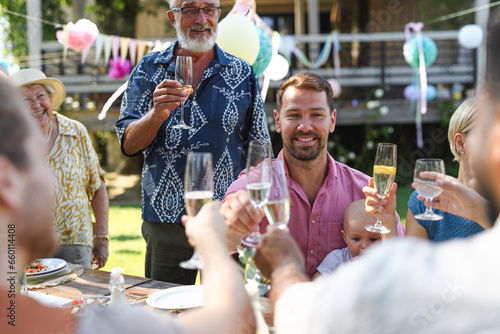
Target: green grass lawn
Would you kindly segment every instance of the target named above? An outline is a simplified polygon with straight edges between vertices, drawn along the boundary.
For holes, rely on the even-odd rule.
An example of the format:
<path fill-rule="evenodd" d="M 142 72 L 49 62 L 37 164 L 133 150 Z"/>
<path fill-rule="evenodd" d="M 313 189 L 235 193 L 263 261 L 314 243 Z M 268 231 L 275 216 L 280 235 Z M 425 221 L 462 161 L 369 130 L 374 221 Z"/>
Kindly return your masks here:
<path fill-rule="evenodd" d="M 137 206 L 110 206 L 109 213 L 109 231 L 111 235 L 111 239 L 109 245 L 109 257 L 106 266 L 101 269 L 109 272 L 114 267 L 121 266 L 125 274 L 144 277 L 144 266 L 145 244 L 141 231 L 142 222 L 141 215 L 141 208 L 138 204 Z"/>
<path fill-rule="evenodd" d="M 145 243 L 141 233 L 141 227 L 142 223 L 141 214 L 141 209 L 138 204 L 137 206 L 110 206 L 109 215 L 109 229 L 111 237 L 109 249 L 110 253 L 109 259 L 106 265 L 102 270 L 109 271 L 114 267 L 121 266 L 125 274 L 140 276 L 144 276 L 144 265 Z M 411 188 L 399 188 L 397 194 L 398 195 L 397 202 L 398 212 L 401 217 L 401 222 L 405 224 L 407 209 L 407 203 L 413 189 Z"/>

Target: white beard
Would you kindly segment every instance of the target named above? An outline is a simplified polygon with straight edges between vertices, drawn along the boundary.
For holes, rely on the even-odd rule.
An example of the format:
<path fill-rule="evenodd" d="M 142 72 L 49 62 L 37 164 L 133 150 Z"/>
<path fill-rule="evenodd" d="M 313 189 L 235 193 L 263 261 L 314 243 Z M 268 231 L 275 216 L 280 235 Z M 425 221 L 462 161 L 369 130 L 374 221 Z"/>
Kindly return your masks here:
<path fill-rule="evenodd" d="M 190 51 L 194 53 L 203 53 L 213 48 L 215 44 L 217 33 L 213 31 L 212 27 L 205 25 L 201 27 L 210 29 L 211 34 L 208 39 L 203 38 L 202 40 L 191 39 L 188 34 L 191 29 L 196 29 L 200 27 L 200 26 L 194 26 L 187 29 L 189 30 L 185 33 L 180 29 L 180 25 L 179 20 L 176 20 L 174 26 L 176 30 L 179 43 L 182 48 Z"/>

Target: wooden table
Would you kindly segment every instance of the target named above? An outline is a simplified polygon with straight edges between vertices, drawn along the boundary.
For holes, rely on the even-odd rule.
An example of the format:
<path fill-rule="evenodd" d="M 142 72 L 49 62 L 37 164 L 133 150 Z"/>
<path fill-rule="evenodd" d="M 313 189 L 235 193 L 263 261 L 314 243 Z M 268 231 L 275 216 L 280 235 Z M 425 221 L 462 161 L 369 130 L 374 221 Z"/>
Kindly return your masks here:
<path fill-rule="evenodd" d="M 74 280 L 52 287 L 41 289 L 34 289 L 29 291 L 34 291 L 55 296 L 71 299 L 77 299 L 89 297 L 106 296 L 110 296 L 109 284 L 110 272 L 91 269 L 85 269 L 84 274 Z M 157 291 L 179 286 L 179 284 L 157 281 L 147 278 L 125 275 L 124 274 L 125 292 L 129 303 L 136 307 L 143 307 L 155 313 L 164 313 L 171 312 L 167 310 L 156 309 L 146 304 L 146 298 L 150 295 Z M 268 298 L 261 297 L 261 304 L 268 309 L 264 314 L 266 322 L 271 330 L 273 321 L 270 306 L 270 302 Z"/>
<path fill-rule="evenodd" d="M 89 297 L 104 296 L 110 296 L 109 286 L 110 272 L 91 269 L 85 269 L 84 274 L 74 280 L 52 287 L 30 290 L 70 299 L 77 299 Z M 124 274 L 125 290 L 129 302 L 140 305 L 146 305 L 145 298 L 156 291 L 178 286 L 179 284 L 157 281 L 147 278 L 125 275 Z"/>

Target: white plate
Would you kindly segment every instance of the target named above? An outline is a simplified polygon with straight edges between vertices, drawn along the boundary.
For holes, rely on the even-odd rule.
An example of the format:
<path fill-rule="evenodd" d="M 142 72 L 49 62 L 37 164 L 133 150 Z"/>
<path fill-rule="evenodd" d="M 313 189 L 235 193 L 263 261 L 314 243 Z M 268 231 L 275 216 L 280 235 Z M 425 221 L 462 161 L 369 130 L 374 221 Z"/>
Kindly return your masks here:
<path fill-rule="evenodd" d="M 155 292 L 146 299 L 146 303 L 151 306 L 156 308 L 173 310 L 171 309 L 186 309 L 200 307 L 204 305 L 204 289 L 202 285 L 189 285 L 187 286 L 181 286 L 167 289 Z"/>
<path fill-rule="evenodd" d="M 57 270 L 49 272 L 45 272 L 39 273 L 35 275 L 32 274 L 28 275 L 27 273 L 26 278 L 29 281 L 37 281 L 52 277 L 62 273 L 68 266 L 66 263 L 63 267 Z M 66 270 L 66 274 L 71 272 L 69 269 L 67 272 Z"/>
<path fill-rule="evenodd" d="M 60 270 L 66 267 L 67 266 L 67 262 L 65 260 L 56 258 L 44 258 L 42 259 L 38 259 L 42 264 L 48 266 L 47 270 L 36 273 L 26 273 L 27 278 L 28 277 L 32 277 L 46 274 Z"/>

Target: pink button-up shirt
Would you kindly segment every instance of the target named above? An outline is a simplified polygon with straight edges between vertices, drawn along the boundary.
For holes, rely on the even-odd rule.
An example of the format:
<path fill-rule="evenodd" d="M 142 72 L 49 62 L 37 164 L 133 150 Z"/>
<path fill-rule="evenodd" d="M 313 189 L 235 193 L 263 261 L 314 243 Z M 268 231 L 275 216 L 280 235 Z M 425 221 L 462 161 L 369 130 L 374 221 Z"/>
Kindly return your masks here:
<path fill-rule="evenodd" d="M 369 177 L 365 174 L 336 161 L 328 154 L 328 174 L 312 206 L 302 188 L 289 175 L 283 152 L 282 150 L 276 158 L 282 160 L 288 184 L 291 208 L 291 213 L 288 226 L 292 237 L 297 243 L 305 259 L 306 272 L 311 278 L 314 274 L 316 269 L 330 251 L 337 249 L 341 249 L 347 246 L 341 234 L 345 209 L 354 201 L 365 198 L 362 188 L 368 184 Z M 230 194 L 242 190 L 246 190 L 245 169 L 239 176 L 237 180 L 230 185 L 223 200 Z M 397 236 L 404 237 L 406 231 L 398 219 Z M 264 216 L 260 226 L 261 233 L 265 233 L 269 223 Z"/>

